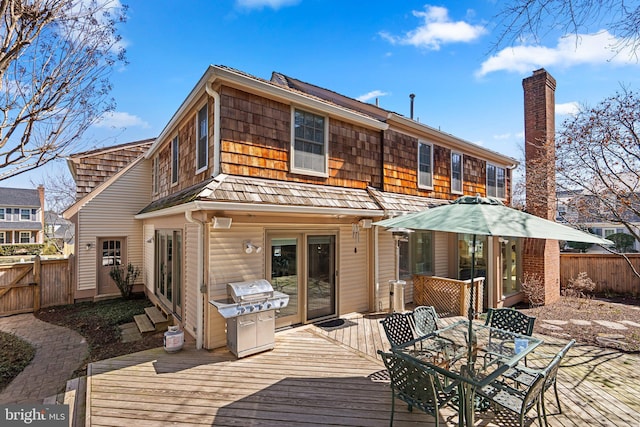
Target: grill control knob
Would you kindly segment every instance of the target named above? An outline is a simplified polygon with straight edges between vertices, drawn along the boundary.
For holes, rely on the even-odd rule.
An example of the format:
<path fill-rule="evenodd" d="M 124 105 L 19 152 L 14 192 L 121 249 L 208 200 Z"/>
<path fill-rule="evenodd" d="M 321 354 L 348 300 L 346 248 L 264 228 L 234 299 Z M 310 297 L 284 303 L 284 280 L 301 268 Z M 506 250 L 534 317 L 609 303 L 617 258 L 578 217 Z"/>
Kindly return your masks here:
<path fill-rule="evenodd" d="M 257 310 L 262 310 L 263 308 L 263 304 L 259 304 L 256 306 Z"/>
<path fill-rule="evenodd" d="M 254 311 L 254 306 L 250 305 L 252 306 L 249 306 L 249 311 L 252 312 Z"/>
<path fill-rule="evenodd" d="M 266 303 L 266 308 L 268 309 L 272 307 L 272 304 L 269 302 Z"/>
<path fill-rule="evenodd" d="M 245 307 L 239 307 L 238 310 L 241 314 L 245 312 Z"/>

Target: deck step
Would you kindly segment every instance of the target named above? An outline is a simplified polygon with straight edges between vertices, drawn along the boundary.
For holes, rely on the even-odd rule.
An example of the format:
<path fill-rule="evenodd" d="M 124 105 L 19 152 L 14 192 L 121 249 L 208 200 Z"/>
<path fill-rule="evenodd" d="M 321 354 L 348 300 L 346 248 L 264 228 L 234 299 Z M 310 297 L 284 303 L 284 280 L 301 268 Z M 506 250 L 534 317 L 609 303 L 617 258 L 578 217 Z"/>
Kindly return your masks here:
<path fill-rule="evenodd" d="M 169 323 L 169 320 L 164 314 L 161 310 L 154 306 L 155 307 L 147 307 L 144 309 L 145 313 L 150 320 L 155 325 L 156 331 L 160 331 L 159 327 L 165 330 Z"/>
<path fill-rule="evenodd" d="M 134 320 L 138 328 L 142 334 L 155 333 L 156 329 L 154 325 L 146 314 L 140 314 L 134 316 Z"/>

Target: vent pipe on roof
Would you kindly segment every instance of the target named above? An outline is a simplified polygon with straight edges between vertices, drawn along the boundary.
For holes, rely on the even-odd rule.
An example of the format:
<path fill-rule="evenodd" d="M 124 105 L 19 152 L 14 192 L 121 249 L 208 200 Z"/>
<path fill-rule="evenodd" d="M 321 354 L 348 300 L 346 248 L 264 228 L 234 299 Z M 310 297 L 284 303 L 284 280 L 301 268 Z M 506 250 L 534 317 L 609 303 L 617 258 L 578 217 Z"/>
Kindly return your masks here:
<path fill-rule="evenodd" d="M 410 117 L 413 121 L 414 117 L 414 102 L 415 94 L 412 93 L 409 95 L 410 99 Z"/>

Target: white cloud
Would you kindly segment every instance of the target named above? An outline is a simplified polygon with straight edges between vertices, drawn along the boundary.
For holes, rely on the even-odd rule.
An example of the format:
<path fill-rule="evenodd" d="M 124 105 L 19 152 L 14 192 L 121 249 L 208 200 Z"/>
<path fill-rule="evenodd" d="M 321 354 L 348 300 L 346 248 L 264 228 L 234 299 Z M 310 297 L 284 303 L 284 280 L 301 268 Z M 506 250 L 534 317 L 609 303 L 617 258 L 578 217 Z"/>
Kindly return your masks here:
<path fill-rule="evenodd" d="M 483 26 L 479 25 L 473 25 L 463 21 L 452 21 L 448 15 L 448 10 L 443 7 L 425 5 L 425 11 L 412 11 L 413 15 L 424 20 L 422 25 L 413 30 L 409 31 L 403 36 L 396 36 L 392 35 L 387 32 L 381 32 L 380 36 L 393 44 L 399 44 L 410 45 L 431 50 L 439 50 L 443 44 L 465 42 L 470 42 L 478 38 L 487 32 Z"/>
<path fill-rule="evenodd" d="M 493 135 L 493 138 L 497 140 L 507 140 L 512 138 L 514 136 L 510 133 L 502 133 L 504 134 L 499 134 Z"/>
<path fill-rule="evenodd" d="M 570 102 L 566 103 L 558 104 L 555 105 L 555 111 L 557 115 L 575 115 L 579 112 L 580 108 L 579 103 L 574 101 L 575 102 Z"/>
<path fill-rule="evenodd" d="M 374 90 L 374 91 L 369 92 L 360 96 L 356 98 L 359 101 L 363 102 L 367 102 L 373 99 L 388 95 L 389 93 L 378 90 Z"/>
<path fill-rule="evenodd" d="M 620 52 L 615 52 L 616 46 L 622 42 L 605 30 L 597 33 L 574 36 L 570 35 L 559 38 L 556 47 L 550 47 L 522 45 L 504 49 L 484 62 L 476 73 L 478 77 L 484 76 L 492 72 L 503 70 L 521 73 L 526 73 L 541 67 L 570 67 L 585 64 L 599 64 L 608 63 L 620 65 L 638 64 L 630 48 L 623 48 Z"/>
<path fill-rule="evenodd" d="M 242 8 L 251 9 L 260 9 L 265 7 L 269 7 L 276 10 L 282 7 L 290 6 L 295 5 L 301 1 L 299 0 L 236 0 L 236 5 Z"/>
<path fill-rule="evenodd" d="M 124 112 L 110 112 L 104 114 L 98 122 L 96 122 L 94 126 L 102 128 L 117 128 L 140 127 L 145 129 L 150 128 L 149 124 L 137 116 Z"/>

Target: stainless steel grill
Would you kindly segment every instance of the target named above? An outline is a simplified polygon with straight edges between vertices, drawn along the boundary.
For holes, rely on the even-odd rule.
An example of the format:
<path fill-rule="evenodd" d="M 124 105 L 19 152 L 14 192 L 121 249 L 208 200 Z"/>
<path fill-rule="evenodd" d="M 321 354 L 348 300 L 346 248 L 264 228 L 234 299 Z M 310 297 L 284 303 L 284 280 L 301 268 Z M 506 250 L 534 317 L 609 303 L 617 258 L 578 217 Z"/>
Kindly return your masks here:
<path fill-rule="evenodd" d="M 286 307 L 289 301 L 289 295 L 274 290 L 270 282 L 264 279 L 255 280 L 253 281 L 227 283 L 227 299 L 211 300 L 210 302 L 227 321 L 227 344 L 230 350 L 238 357 L 242 357 L 274 348 L 275 344 L 275 310 Z"/>

